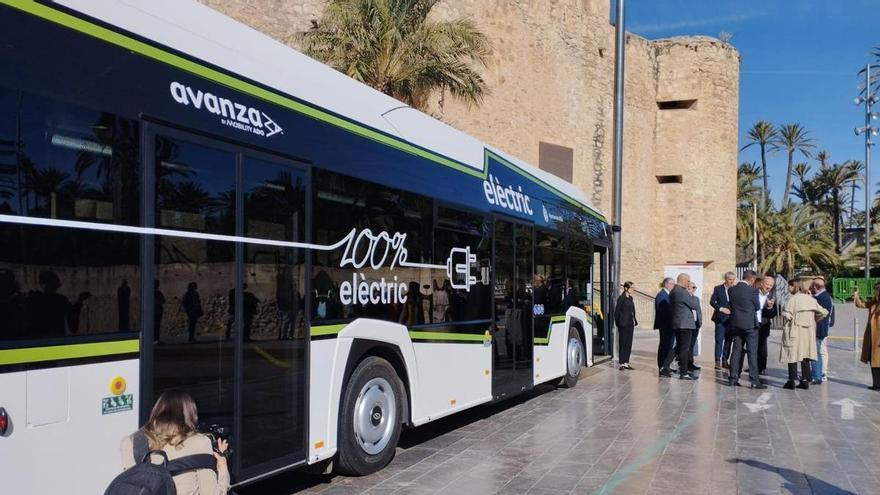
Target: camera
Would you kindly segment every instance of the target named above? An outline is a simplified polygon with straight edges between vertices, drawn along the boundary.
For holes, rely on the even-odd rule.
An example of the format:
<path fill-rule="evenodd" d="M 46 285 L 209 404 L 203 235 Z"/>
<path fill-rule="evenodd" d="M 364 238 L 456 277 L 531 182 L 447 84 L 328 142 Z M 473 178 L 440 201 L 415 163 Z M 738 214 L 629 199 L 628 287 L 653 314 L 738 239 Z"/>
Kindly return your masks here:
<path fill-rule="evenodd" d="M 229 427 L 214 423 L 212 424 L 203 424 L 199 426 L 199 431 L 211 440 L 212 449 L 219 454 L 229 457 L 232 453 L 231 442 L 231 433 Z M 220 453 L 218 446 L 218 440 L 224 440 L 230 445 L 224 453 Z"/>

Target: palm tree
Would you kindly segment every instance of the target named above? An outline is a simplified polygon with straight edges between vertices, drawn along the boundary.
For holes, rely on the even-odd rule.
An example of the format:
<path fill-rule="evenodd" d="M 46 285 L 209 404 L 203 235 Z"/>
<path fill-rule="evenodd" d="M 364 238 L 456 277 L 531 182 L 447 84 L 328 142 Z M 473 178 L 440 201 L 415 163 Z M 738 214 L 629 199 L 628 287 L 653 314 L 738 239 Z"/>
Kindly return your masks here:
<path fill-rule="evenodd" d="M 830 215 L 832 220 L 835 251 L 837 254 L 841 254 L 841 238 L 842 210 L 841 205 L 843 202 L 842 191 L 849 186 L 852 181 L 858 178 L 858 174 L 849 161 L 842 164 L 836 164 L 830 167 L 825 167 L 821 169 L 816 178 L 816 182 L 825 190 L 830 197 Z"/>
<path fill-rule="evenodd" d="M 759 228 L 759 238 L 764 248 L 764 254 L 760 267 L 762 271 L 770 271 L 782 274 L 786 278 L 793 276 L 798 270 L 805 269 L 822 272 L 837 265 L 838 259 L 834 251 L 834 247 L 828 235 L 827 228 L 821 221 L 821 216 L 808 207 L 799 205 L 786 208 L 778 212 L 772 212 L 761 217 L 760 223 L 764 223 L 764 228 Z"/>
<path fill-rule="evenodd" d="M 799 124 L 787 124 L 781 126 L 779 132 L 779 139 L 775 144 L 775 149 L 784 149 L 787 153 L 788 161 L 785 187 L 782 200 L 783 209 L 789 205 L 789 193 L 791 189 L 791 181 L 793 173 L 793 158 L 796 152 L 800 152 L 804 157 L 811 158 L 811 150 L 815 147 L 813 138 L 808 137 L 808 132 L 804 127 Z"/>
<path fill-rule="evenodd" d="M 312 28 L 300 35 L 304 52 L 355 79 L 421 110 L 425 110 L 431 93 L 448 91 L 452 95 L 470 104 L 478 104 L 489 90 L 475 65 L 483 65 L 491 50 L 491 43 L 470 19 L 460 18 L 448 21 L 427 20 L 431 10 L 441 0 L 330 0 L 320 20 L 313 23 Z"/>
<path fill-rule="evenodd" d="M 815 157 L 817 161 L 818 161 L 820 165 L 820 169 L 827 168 L 830 157 L 830 153 L 824 150 L 823 150 L 816 153 Z"/>
<path fill-rule="evenodd" d="M 766 158 L 768 151 L 774 151 L 774 144 L 777 140 L 779 136 L 778 131 L 772 123 L 762 120 L 754 124 L 746 134 L 751 142 L 742 147 L 741 151 L 754 145 L 758 145 L 760 151 L 763 182 L 762 199 L 762 206 L 766 208 L 768 204 L 769 190 Z"/>
<path fill-rule="evenodd" d="M 760 176 L 761 172 L 759 167 L 754 163 L 744 162 L 738 166 L 737 180 L 737 201 L 742 206 L 750 206 L 758 202 L 762 190 L 758 187 L 754 183 Z"/>
<path fill-rule="evenodd" d="M 850 202 L 849 221 L 850 227 L 852 227 L 855 214 L 855 193 L 860 187 L 859 182 L 863 179 L 864 167 L 864 163 L 858 160 L 849 160 L 848 162 L 855 172 L 856 174 L 850 184 L 851 189 L 850 196 Z"/>
<path fill-rule="evenodd" d="M 736 228 L 738 246 L 745 249 L 753 243 L 753 208 L 762 198 L 763 188 L 754 184 L 761 176 L 761 172 L 760 167 L 753 162 L 751 163 L 746 162 L 739 165 L 737 177 L 737 205 Z"/>
<path fill-rule="evenodd" d="M 859 211 L 854 213 L 851 217 L 851 221 L 852 225 L 856 227 L 860 227 L 864 226 L 865 218 L 865 211 Z"/>
<path fill-rule="evenodd" d="M 807 177 L 811 171 L 811 166 L 806 162 L 800 162 L 795 165 L 793 170 L 795 177 L 799 178 L 798 179 L 802 190 L 807 179 Z"/>

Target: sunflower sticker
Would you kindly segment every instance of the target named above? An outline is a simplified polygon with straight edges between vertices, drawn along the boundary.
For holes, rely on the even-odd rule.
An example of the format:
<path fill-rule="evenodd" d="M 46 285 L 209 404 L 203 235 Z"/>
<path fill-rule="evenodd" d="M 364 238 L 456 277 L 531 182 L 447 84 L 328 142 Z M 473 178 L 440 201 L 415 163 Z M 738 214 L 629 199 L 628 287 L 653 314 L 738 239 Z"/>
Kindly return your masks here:
<path fill-rule="evenodd" d="M 126 388 L 126 382 L 124 378 L 120 376 L 118 376 L 111 379 L 109 386 L 110 393 L 117 396 L 125 392 Z"/>

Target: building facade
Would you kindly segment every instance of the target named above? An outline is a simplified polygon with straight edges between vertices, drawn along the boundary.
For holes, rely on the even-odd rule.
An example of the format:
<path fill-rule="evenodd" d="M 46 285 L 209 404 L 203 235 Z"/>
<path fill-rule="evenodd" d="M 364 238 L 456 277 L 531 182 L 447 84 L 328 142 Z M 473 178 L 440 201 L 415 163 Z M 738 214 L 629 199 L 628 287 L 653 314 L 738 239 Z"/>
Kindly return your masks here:
<path fill-rule="evenodd" d="M 654 293 L 667 265 L 701 263 L 704 267 L 703 301 L 724 273 L 735 266 L 736 167 L 740 56 L 733 46 L 710 37 L 680 37 L 652 40 L 629 34 L 626 41 L 624 160 L 621 278 L 634 281 L 645 292 Z M 611 0 L 443 0 L 432 13 L 439 18 L 470 17 L 493 42 L 494 49 L 483 72 L 491 94 L 476 108 L 438 94 L 431 102 L 433 113 L 453 126 L 578 185 L 611 219 L 612 207 L 614 28 L 609 21 Z M 205 4 L 296 48 L 296 34 L 307 29 L 320 16 L 325 0 L 202 0 Z"/>

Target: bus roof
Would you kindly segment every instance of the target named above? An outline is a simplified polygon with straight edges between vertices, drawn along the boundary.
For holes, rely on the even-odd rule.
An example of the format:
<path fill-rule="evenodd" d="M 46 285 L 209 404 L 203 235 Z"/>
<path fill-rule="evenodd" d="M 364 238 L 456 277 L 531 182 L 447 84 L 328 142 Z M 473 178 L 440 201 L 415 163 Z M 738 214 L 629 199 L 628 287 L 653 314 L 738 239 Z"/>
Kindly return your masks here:
<path fill-rule="evenodd" d="M 485 150 L 490 150 L 601 216 L 579 188 L 564 180 L 513 157 L 399 101 L 357 81 L 247 26 L 192 0 L 155 0 L 148 2 L 73 0 L 58 0 L 56 3 L 171 48 L 192 57 L 347 118 L 369 127 L 449 158 L 478 170 L 482 170 Z"/>

